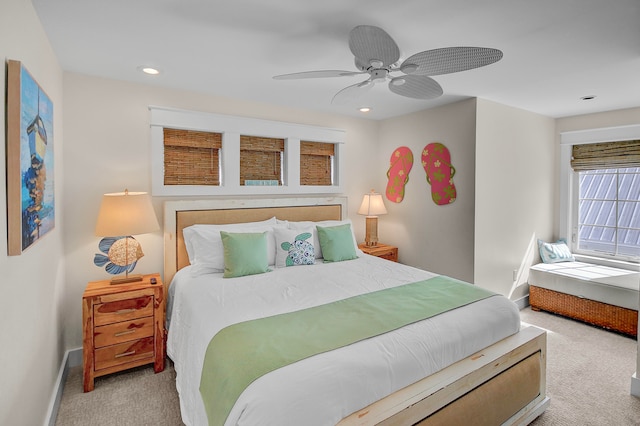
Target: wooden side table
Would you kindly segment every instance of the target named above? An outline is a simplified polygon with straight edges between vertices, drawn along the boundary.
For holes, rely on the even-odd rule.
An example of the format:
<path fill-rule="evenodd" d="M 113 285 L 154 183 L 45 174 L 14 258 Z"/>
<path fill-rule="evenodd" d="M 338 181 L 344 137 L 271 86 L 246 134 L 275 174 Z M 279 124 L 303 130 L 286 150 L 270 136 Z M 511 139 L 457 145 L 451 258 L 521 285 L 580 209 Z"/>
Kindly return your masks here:
<path fill-rule="evenodd" d="M 360 243 L 358 246 L 364 253 L 396 262 L 398 261 L 398 247 L 389 245 L 379 243 L 375 246 L 368 246 L 364 243 Z"/>
<path fill-rule="evenodd" d="M 88 392 L 94 390 L 94 378 L 142 365 L 153 363 L 156 374 L 164 370 L 165 354 L 165 297 L 163 284 L 159 274 L 144 275 L 142 281 L 123 284 L 110 285 L 110 280 L 89 282 L 83 295 L 82 305 L 83 317 L 83 357 L 84 391 Z"/>

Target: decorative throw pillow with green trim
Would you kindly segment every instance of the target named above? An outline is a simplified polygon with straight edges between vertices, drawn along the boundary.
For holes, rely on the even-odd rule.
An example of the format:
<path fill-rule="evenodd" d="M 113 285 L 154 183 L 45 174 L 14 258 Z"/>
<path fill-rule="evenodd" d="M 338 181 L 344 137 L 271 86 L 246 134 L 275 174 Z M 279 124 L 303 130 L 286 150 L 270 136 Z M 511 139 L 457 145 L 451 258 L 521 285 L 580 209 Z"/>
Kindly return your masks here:
<path fill-rule="evenodd" d="M 275 228 L 276 251 L 276 267 L 284 267 L 315 264 L 315 249 L 313 243 L 313 238 L 312 227 L 305 231 L 298 230 Z"/>

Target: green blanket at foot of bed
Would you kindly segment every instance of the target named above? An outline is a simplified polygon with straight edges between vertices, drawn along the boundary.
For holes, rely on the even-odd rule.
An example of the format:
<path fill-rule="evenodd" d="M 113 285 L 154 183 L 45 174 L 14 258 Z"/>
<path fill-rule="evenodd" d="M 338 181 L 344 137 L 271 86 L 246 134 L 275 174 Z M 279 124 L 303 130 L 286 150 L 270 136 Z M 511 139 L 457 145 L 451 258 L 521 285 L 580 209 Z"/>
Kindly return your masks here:
<path fill-rule="evenodd" d="M 203 399 L 210 425 L 223 425 L 237 399 L 247 386 L 266 373 L 311 356 L 332 350 L 406 326 L 458 307 L 495 295 L 490 291 L 447 277 L 439 276 L 431 279 L 362 295 L 303 310 L 235 324 L 223 329 L 213 337 L 207 349 L 200 384 L 200 392 Z"/>

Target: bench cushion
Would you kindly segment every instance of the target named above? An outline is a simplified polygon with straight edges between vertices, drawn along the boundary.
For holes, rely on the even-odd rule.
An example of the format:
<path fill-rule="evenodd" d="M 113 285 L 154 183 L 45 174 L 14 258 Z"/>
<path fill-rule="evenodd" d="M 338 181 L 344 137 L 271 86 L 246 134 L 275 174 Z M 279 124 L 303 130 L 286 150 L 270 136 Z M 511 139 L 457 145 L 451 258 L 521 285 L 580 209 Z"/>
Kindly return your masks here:
<path fill-rule="evenodd" d="M 549 264 L 542 263 L 530 267 L 529 284 L 550 290 L 638 311 L 639 304 L 640 273 L 632 271 L 580 262 L 564 262 Z"/>

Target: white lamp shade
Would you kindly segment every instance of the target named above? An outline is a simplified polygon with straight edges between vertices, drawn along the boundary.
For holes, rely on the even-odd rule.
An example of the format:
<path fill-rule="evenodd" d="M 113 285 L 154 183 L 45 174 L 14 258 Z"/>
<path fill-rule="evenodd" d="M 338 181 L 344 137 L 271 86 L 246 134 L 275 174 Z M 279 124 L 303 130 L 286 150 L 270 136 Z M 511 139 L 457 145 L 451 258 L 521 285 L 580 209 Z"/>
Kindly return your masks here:
<path fill-rule="evenodd" d="M 361 215 L 372 216 L 376 216 L 384 214 L 388 214 L 384 204 L 383 199 L 381 194 L 375 193 L 373 190 L 369 193 L 364 195 L 362 203 L 357 213 Z"/>
<path fill-rule="evenodd" d="M 126 191 L 121 193 L 112 193 L 103 195 L 102 201 L 97 221 L 95 232 L 96 236 L 111 236 L 109 237 L 135 235 L 153 232 L 160 229 L 149 195 L 144 192 L 130 192 Z"/>

